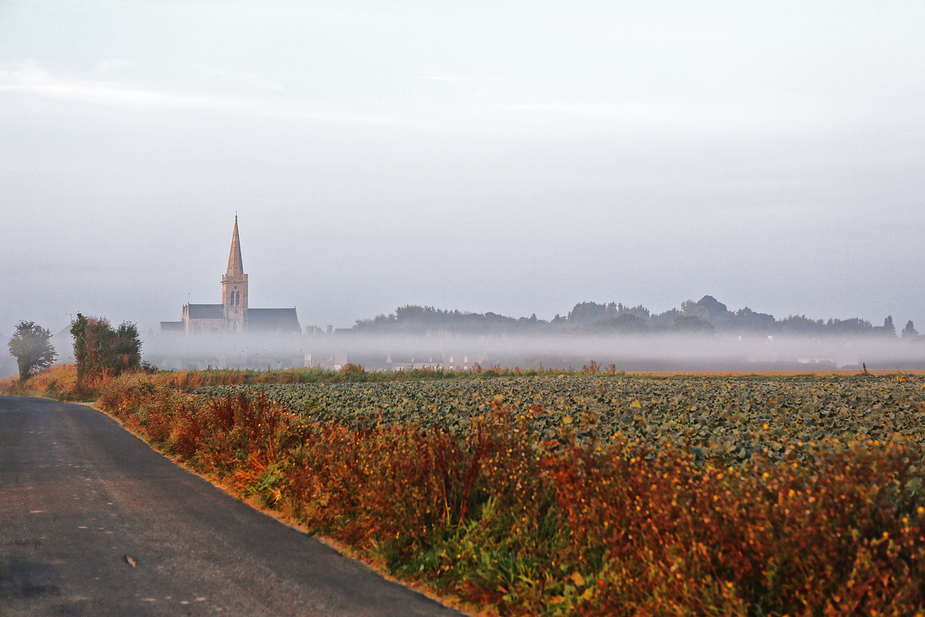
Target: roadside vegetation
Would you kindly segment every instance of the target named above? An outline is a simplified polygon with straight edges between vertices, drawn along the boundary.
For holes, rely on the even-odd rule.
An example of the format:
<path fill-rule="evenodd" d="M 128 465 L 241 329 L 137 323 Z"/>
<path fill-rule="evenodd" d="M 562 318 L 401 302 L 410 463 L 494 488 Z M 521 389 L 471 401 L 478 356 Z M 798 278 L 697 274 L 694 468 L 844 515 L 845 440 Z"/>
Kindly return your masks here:
<path fill-rule="evenodd" d="M 505 368 L 495 365 L 484 368 L 476 364 L 473 370 L 467 372 L 446 370 L 420 369 L 393 372 L 379 371 L 367 371 L 360 365 L 348 364 L 337 371 L 314 368 L 285 369 L 281 370 L 219 369 L 180 371 L 159 371 L 140 361 L 140 355 L 129 372 L 146 372 L 151 383 L 186 393 L 205 387 L 234 386 L 261 386 L 265 385 L 412 382 L 451 381 L 478 379 L 487 380 L 508 377 L 532 377 L 565 374 L 563 370 Z M 12 378 L 0 380 L 0 394 L 40 395 L 67 401 L 96 401 L 105 386 L 120 373 L 107 368 L 88 370 L 81 377 L 78 364 L 56 365 L 25 380 Z M 601 370 L 595 364 L 593 370 Z"/>
<path fill-rule="evenodd" d="M 582 373 L 492 371 L 492 380 L 483 375 L 375 374 L 354 366 L 337 373 L 312 370 L 265 373 L 238 371 L 127 373 L 100 384 L 98 405 L 164 452 L 254 503 L 333 541 L 398 578 L 424 586 L 490 615 L 914 615 L 925 610 L 925 503 L 923 462 L 925 382 L 917 375 L 633 378 L 588 367 Z M 37 391 L 43 382 L 65 397 L 68 370 L 54 369 L 28 380 Z"/>
<path fill-rule="evenodd" d="M 76 363 L 72 365 L 52 365 L 58 354 L 50 342 L 51 332 L 31 322 L 21 321 L 8 344 L 11 355 L 17 357 L 20 371 L 19 379 L 0 380 L 0 394 L 42 395 L 67 401 L 91 401 L 97 399 L 101 387 L 121 374 L 142 371 L 149 373 L 157 372 L 154 367 L 141 361 L 141 343 L 136 325 L 125 321 L 115 329 L 106 318 L 87 317 L 79 312 L 70 329 Z"/>

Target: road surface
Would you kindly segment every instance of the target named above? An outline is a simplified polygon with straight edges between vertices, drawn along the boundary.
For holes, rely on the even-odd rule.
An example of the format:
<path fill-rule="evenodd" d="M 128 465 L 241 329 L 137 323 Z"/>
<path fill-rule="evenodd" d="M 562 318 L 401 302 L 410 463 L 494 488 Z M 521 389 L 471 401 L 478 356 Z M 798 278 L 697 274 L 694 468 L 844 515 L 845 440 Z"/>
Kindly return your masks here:
<path fill-rule="evenodd" d="M 461 616 L 426 597 L 382 578 L 363 564 L 345 558 L 321 542 L 256 511 L 156 453 L 107 416 L 84 405 L 60 403 L 43 399 L 0 396 L 0 617 L 27 615 L 227 615 L 247 617 L 272 616 Z"/>

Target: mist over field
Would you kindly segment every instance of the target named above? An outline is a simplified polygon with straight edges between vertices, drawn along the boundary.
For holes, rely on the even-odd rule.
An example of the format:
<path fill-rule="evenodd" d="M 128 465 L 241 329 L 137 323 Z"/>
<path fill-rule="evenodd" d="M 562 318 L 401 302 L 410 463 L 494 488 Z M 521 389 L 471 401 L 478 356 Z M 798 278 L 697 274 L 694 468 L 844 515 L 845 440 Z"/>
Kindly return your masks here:
<path fill-rule="evenodd" d="M 321 368 L 336 371 L 351 363 L 370 371 L 397 371 L 423 369 L 454 371 L 487 371 L 493 368 L 550 369 L 584 369 L 607 372 L 636 371 L 742 371 L 911 370 L 925 370 L 925 338 L 908 319 L 900 330 L 888 315 L 879 326 L 860 318 L 822 320 L 792 315 L 781 319 L 746 307 L 734 310 L 708 294 L 661 313 L 654 313 L 645 307 L 612 303 L 579 302 L 567 313 L 551 320 L 439 309 L 428 306 L 405 305 L 388 314 L 357 320 L 353 328 L 321 328 L 310 326 L 285 332 L 239 332 L 182 330 L 142 331 L 142 357 L 150 364 L 164 370 Z M 73 340 L 67 328 L 51 338 L 62 362 L 73 361 Z M 11 375 L 16 368 L 11 365 L 4 372 Z"/>
<path fill-rule="evenodd" d="M 348 363 L 361 365 L 368 370 L 404 370 L 427 368 L 450 370 L 488 370 L 493 367 L 530 369 L 543 368 L 580 369 L 593 363 L 603 371 L 814 370 L 867 369 L 925 369 L 925 345 L 917 341 L 871 337 L 847 337 L 822 340 L 808 337 L 683 334 L 664 333 L 641 335 L 581 336 L 563 334 L 555 335 L 372 335 L 350 334 L 304 336 L 288 339 L 272 336 L 211 337 L 192 339 L 155 335 L 144 340 L 144 359 L 164 369 L 246 368 L 271 369 L 312 366 L 338 370 Z"/>

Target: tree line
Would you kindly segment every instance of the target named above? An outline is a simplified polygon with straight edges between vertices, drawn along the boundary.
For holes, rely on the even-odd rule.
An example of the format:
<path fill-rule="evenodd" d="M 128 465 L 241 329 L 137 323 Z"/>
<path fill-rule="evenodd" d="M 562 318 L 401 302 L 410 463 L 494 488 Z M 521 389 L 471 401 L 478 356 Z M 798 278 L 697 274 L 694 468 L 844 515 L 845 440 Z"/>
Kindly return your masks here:
<path fill-rule="evenodd" d="M 687 299 L 680 307 L 656 314 L 642 305 L 630 306 L 613 302 L 606 304 L 591 302 L 577 303 L 566 316 L 557 315 L 551 320 L 538 319 L 534 313 L 531 317 L 512 318 L 491 312 L 478 313 L 439 309 L 428 306 L 407 305 L 399 308 L 393 313 L 357 321 L 353 330 L 359 333 L 380 334 L 421 334 L 432 332 L 471 334 L 521 333 L 526 334 L 558 333 L 580 335 L 674 333 L 714 333 L 718 332 L 775 335 L 811 336 L 817 338 L 865 335 L 922 340 L 911 319 L 898 334 L 892 316 L 885 317 L 882 327 L 860 318 L 816 320 L 795 314 L 779 320 L 770 314 L 757 312 L 747 307 L 734 311 L 708 294 L 696 302 Z"/>

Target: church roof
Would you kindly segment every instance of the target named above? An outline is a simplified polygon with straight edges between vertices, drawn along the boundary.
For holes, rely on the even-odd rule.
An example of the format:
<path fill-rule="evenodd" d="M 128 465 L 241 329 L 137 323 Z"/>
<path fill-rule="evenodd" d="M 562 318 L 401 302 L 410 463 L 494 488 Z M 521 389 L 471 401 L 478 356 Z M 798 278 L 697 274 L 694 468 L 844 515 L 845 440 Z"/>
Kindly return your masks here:
<path fill-rule="evenodd" d="M 296 308 L 248 308 L 247 327 L 248 331 L 255 332 L 290 332 L 301 333 L 301 329 L 296 312 Z"/>
<path fill-rule="evenodd" d="M 223 304 L 189 304 L 188 317 L 191 319 L 225 319 Z"/>
<path fill-rule="evenodd" d="M 236 215 L 232 243 L 229 258 L 226 276 L 233 277 L 231 276 L 239 277 L 244 274 L 243 267 L 238 228 L 238 221 Z"/>

